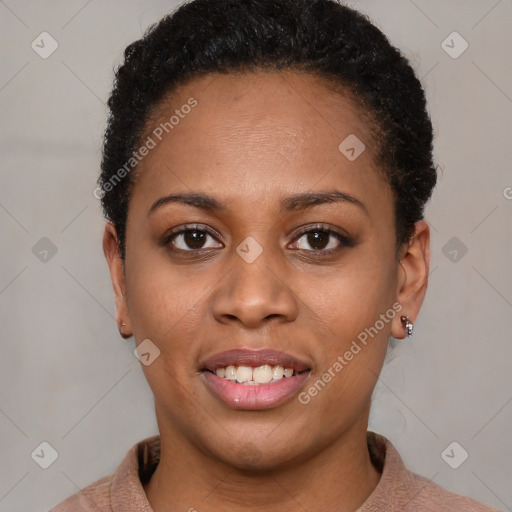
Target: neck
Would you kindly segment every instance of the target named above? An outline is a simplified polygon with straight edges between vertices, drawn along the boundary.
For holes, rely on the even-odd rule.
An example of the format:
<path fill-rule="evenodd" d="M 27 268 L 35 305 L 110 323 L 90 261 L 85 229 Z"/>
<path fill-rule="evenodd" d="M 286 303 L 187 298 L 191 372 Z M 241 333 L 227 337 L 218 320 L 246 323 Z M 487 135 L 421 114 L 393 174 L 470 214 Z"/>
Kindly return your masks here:
<path fill-rule="evenodd" d="M 147 498 L 155 512 L 170 512 L 187 510 L 226 512 L 235 509 L 241 512 L 284 512 L 301 510 L 335 510 L 339 512 L 354 512 L 361 506 L 378 484 L 381 475 L 371 463 L 366 440 L 367 417 L 363 425 L 358 425 L 331 444 L 311 456 L 304 456 L 300 462 L 280 469 L 260 471 L 240 470 L 206 455 L 185 441 L 160 428 L 161 450 L 160 462 L 151 479 L 145 486 Z"/>

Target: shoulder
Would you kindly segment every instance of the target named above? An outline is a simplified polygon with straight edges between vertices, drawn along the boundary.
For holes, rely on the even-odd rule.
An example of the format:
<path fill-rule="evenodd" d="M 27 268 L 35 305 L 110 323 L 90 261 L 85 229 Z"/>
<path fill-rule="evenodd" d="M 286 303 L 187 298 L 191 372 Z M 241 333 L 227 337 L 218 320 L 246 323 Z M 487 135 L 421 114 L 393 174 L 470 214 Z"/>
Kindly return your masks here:
<path fill-rule="evenodd" d="M 411 489 L 409 504 L 404 508 L 404 512 L 439 512 L 443 511 L 458 512 L 498 512 L 496 509 L 471 498 L 456 494 L 445 489 L 434 482 L 412 472 L 407 470 L 410 489 Z"/>
<path fill-rule="evenodd" d="M 133 510 L 139 512 L 151 512 L 151 508 L 146 498 L 143 485 L 150 477 L 159 462 L 160 452 L 160 439 L 158 435 L 145 439 L 131 447 L 114 473 L 96 481 L 71 496 L 54 507 L 48 512 L 105 512 Z"/>
<path fill-rule="evenodd" d="M 357 512 L 373 512 L 385 510 L 389 512 L 469 512 L 500 512 L 495 509 L 471 498 L 458 495 L 447 490 L 434 482 L 407 469 L 397 450 L 389 440 L 378 434 L 368 431 L 368 446 L 373 463 L 381 473 L 381 480 L 374 491 Z"/>
<path fill-rule="evenodd" d="M 114 476 L 113 474 L 104 477 L 92 483 L 80 491 L 74 494 L 50 510 L 49 512 L 85 512 L 102 510 L 103 511 L 111 510 L 110 501 L 110 490 Z"/>

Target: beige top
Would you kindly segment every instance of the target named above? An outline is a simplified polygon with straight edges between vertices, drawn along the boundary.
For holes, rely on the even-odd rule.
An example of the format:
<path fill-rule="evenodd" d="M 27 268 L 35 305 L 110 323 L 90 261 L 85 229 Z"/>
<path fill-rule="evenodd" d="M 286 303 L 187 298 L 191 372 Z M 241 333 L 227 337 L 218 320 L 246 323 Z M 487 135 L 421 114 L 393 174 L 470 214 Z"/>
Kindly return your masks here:
<path fill-rule="evenodd" d="M 438 485 L 406 469 L 401 457 L 389 440 L 378 434 L 368 431 L 368 445 L 372 461 L 382 474 L 379 483 L 367 500 L 356 512 L 498 512 L 497 510 L 474 500 L 448 492 Z M 101 478 L 56 506 L 49 512 L 153 512 L 144 492 L 143 486 L 150 478 L 159 461 L 160 453 L 160 436 L 153 436 L 134 445 L 128 452 L 114 474 Z"/>

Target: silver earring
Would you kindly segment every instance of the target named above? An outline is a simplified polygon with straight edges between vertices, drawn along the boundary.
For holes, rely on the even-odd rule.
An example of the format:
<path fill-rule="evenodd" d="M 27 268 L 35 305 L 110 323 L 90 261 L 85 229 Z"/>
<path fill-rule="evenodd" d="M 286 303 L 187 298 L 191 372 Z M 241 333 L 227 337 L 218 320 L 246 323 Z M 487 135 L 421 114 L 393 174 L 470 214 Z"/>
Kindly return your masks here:
<path fill-rule="evenodd" d="M 412 335 L 414 326 L 413 326 L 412 322 L 410 322 L 409 318 L 405 316 L 402 316 L 401 318 L 401 322 L 404 324 L 406 332 L 407 337 L 411 337 Z"/>
<path fill-rule="evenodd" d="M 122 338 L 127 339 L 131 337 L 131 334 L 130 334 L 123 332 L 127 324 L 125 322 L 121 322 L 121 326 L 117 327 L 119 328 L 119 332 Z"/>

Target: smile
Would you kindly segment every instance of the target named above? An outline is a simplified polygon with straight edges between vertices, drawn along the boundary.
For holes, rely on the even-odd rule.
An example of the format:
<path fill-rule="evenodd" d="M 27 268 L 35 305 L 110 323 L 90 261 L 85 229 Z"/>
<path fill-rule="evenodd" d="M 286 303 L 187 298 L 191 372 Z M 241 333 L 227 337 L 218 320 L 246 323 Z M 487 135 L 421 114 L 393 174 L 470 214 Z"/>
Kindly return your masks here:
<path fill-rule="evenodd" d="M 306 363 L 286 354 L 269 349 L 256 351 L 236 349 L 216 355 L 203 363 L 201 374 L 208 389 L 218 399 L 232 408 L 251 410 L 267 409 L 275 407 L 288 400 L 299 391 L 311 372 L 310 366 Z"/>
<path fill-rule="evenodd" d="M 231 365 L 226 367 L 216 369 L 214 373 L 219 377 L 245 385 L 256 385 L 272 383 L 279 381 L 284 378 L 289 378 L 300 374 L 292 368 L 285 368 L 278 365 L 274 366 L 268 365 L 264 365 L 256 367 L 242 366 L 235 366 Z"/>

